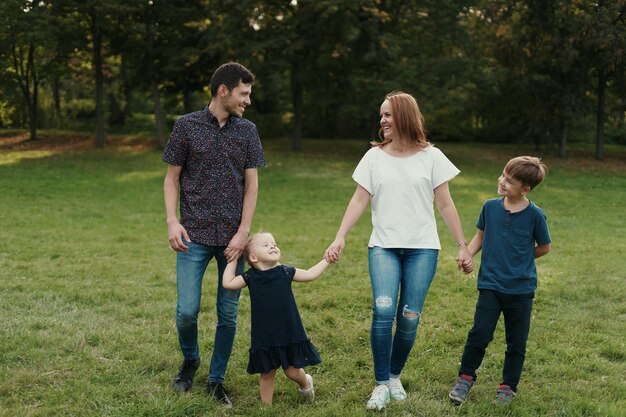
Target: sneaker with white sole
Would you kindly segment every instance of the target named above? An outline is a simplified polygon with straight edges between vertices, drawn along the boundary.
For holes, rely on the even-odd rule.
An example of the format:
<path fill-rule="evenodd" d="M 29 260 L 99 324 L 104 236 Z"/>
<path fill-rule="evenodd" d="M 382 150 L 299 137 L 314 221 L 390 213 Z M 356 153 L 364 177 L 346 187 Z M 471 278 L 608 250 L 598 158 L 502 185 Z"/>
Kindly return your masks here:
<path fill-rule="evenodd" d="M 374 410 L 381 410 L 389 403 L 390 399 L 390 394 L 389 389 L 387 385 L 382 384 L 376 386 L 371 395 L 367 403 L 367 409 Z"/>
<path fill-rule="evenodd" d="M 496 392 L 496 396 L 494 402 L 496 404 L 507 404 L 511 402 L 517 394 L 512 390 L 511 386 L 505 384 L 501 384 Z"/>
<path fill-rule="evenodd" d="M 390 378 L 389 386 L 390 396 L 393 400 L 402 401 L 407 398 L 407 394 L 401 382 L 400 378 Z"/>
<path fill-rule="evenodd" d="M 457 404 L 461 404 L 466 401 L 468 395 L 471 388 L 474 383 L 474 378 L 468 375 L 463 374 L 458 377 L 454 386 L 449 395 L 450 400 Z"/>
<path fill-rule="evenodd" d="M 315 394 L 312 375 L 306 374 L 306 380 L 307 378 L 309 388 L 305 389 L 300 389 L 298 390 L 300 395 L 305 398 L 309 400 L 313 400 L 315 396 Z"/>

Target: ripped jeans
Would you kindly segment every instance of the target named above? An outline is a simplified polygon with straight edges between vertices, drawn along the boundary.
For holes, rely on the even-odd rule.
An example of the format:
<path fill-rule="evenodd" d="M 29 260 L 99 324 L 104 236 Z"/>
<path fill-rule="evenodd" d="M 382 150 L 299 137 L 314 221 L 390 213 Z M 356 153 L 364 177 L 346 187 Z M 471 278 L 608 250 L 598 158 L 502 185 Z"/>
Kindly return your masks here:
<path fill-rule="evenodd" d="M 389 382 L 390 377 L 396 378 L 400 376 L 416 338 L 416 333 L 425 299 L 436 270 L 439 250 L 435 249 L 411 249 L 371 247 L 368 249 L 369 267 L 373 298 L 373 318 L 370 337 L 374 363 L 376 384 L 385 384 Z M 395 336 L 392 333 L 394 318 L 396 322 Z"/>

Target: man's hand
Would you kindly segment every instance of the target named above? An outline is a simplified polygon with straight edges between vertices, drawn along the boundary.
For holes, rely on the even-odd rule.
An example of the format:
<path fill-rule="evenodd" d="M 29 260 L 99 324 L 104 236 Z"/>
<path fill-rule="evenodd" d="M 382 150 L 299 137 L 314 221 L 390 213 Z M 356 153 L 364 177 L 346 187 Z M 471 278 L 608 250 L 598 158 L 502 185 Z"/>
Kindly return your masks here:
<path fill-rule="evenodd" d="M 248 239 L 248 233 L 242 231 L 238 231 L 233 237 L 228 244 L 224 252 L 226 259 L 229 263 L 234 261 L 238 259 L 243 253 L 246 247 Z"/>
<path fill-rule="evenodd" d="M 171 249 L 177 252 L 184 252 L 188 250 L 188 246 L 184 245 L 184 241 L 191 241 L 184 227 L 177 221 L 168 223 L 168 236 L 169 244 Z"/>

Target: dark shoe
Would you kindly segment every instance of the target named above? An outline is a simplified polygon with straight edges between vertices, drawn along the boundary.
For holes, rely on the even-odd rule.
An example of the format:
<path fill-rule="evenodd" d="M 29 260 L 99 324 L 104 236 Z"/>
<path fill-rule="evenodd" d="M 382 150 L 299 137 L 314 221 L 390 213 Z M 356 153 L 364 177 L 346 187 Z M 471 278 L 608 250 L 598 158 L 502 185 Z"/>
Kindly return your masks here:
<path fill-rule="evenodd" d="M 507 404 L 512 401 L 516 394 L 509 385 L 502 384 L 498 388 L 494 402 L 496 404 Z"/>
<path fill-rule="evenodd" d="M 226 408 L 232 408 L 232 404 L 227 395 L 227 393 L 222 383 L 218 382 L 209 382 L 207 386 L 207 394 L 212 395 L 215 400 L 220 403 Z"/>
<path fill-rule="evenodd" d="M 189 391 L 192 387 L 195 374 L 200 365 L 200 359 L 190 360 L 185 358 L 178 372 L 175 377 L 172 387 L 174 391 L 179 392 L 185 392 Z"/>
<path fill-rule="evenodd" d="M 470 390 L 474 382 L 473 378 L 468 375 L 462 375 L 457 378 L 455 385 L 449 394 L 449 399 L 458 404 L 462 404 L 466 400 Z"/>

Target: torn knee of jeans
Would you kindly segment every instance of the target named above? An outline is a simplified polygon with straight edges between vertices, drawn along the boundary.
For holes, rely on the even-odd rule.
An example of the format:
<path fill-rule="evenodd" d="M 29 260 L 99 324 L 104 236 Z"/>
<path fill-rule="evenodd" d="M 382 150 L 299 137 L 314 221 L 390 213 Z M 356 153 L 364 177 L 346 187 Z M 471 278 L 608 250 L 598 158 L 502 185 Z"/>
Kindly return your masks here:
<path fill-rule="evenodd" d="M 413 311 L 409 309 L 407 305 L 406 304 L 403 308 L 403 313 L 402 313 L 404 317 L 410 320 L 416 320 L 420 318 L 421 316 L 422 315 L 418 312 Z"/>
<path fill-rule="evenodd" d="M 375 299 L 376 307 L 381 308 L 390 308 L 392 305 L 392 301 L 391 297 L 387 296 L 380 296 Z"/>

